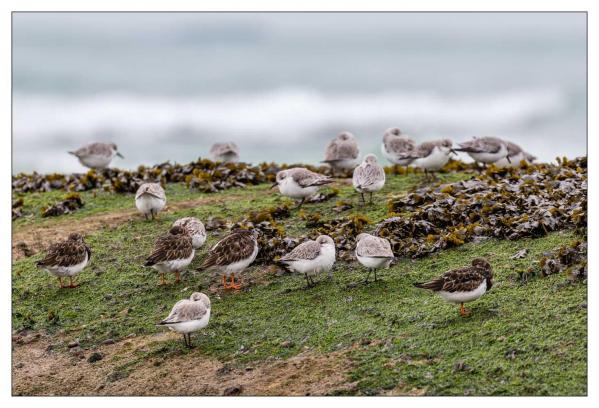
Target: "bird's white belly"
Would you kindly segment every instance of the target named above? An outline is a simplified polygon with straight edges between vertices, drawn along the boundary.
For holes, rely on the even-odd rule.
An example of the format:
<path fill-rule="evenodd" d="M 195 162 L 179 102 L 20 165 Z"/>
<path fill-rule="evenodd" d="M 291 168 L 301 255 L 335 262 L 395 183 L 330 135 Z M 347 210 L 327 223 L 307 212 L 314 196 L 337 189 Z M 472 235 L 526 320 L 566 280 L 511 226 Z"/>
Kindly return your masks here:
<path fill-rule="evenodd" d="M 286 196 L 293 198 L 306 198 L 310 197 L 315 194 L 318 190 L 318 186 L 302 187 L 294 181 L 290 177 L 283 180 L 279 185 L 279 189 L 280 193 Z"/>
<path fill-rule="evenodd" d="M 417 159 L 412 163 L 416 166 L 426 169 L 430 171 L 436 171 L 442 168 L 449 160 L 449 155 L 435 147 L 429 156 L 422 158 Z"/>
<path fill-rule="evenodd" d="M 503 145 L 496 153 L 469 153 L 473 160 L 483 163 L 490 164 L 495 162 L 501 159 L 506 157 L 507 153 L 507 148 Z"/>
<path fill-rule="evenodd" d="M 187 267 L 192 261 L 195 254 L 195 251 L 192 250 L 191 256 L 185 259 L 171 260 L 158 263 L 153 265 L 154 269 L 155 269 L 162 273 L 176 272 L 181 271 Z"/>
<path fill-rule="evenodd" d="M 256 245 L 253 252 L 248 258 L 228 265 L 224 268 L 223 272 L 226 276 L 230 276 L 233 273 L 237 273 L 241 272 L 247 268 L 255 259 L 258 253 L 259 249 L 257 245 Z"/>
<path fill-rule="evenodd" d="M 208 325 L 210 316 L 210 309 L 208 309 L 206 314 L 200 319 L 177 323 L 169 324 L 165 324 L 168 328 L 179 333 L 183 333 L 185 334 L 194 332 L 204 328 Z"/>
<path fill-rule="evenodd" d="M 81 263 L 66 267 L 64 266 L 48 267 L 44 268 L 51 274 L 58 277 L 72 277 L 80 273 L 84 269 L 90 259 L 86 253 L 85 259 Z"/>
<path fill-rule="evenodd" d="M 162 210 L 165 206 L 166 200 L 158 198 L 154 196 L 147 194 L 143 194 L 135 200 L 138 211 L 145 215 L 151 213 L 152 211 L 156 213 Z"/>
<path fill-rule="evenodd" d="M 374 192 L 378 191 L 383 188 L 383 187 L 385 183 L 385 179 L 376 182 L 370 185 L 358 187 L 354 182 L 354 186 L 358 192 L 362 193 L 363 192 Z"/>
<path fill-rule="evenodd" d="M 79 161 L 85 166 L 92 168 L 104 168 L 108 166 L 112 160 L 114 156 L 92 155 L 87 156 L 79 157 Z"/>
<path fill-rule="evenodd" d="M 197 233 L 192 236 L 192 246 L 196 249 L 200 248 L 205 242 L 206 240 L 206 235 L 204 234 Z"/>
<path fill-rule="evenodd" d="M 438 292 L 443 299 L 448 302 L 455 303 L 463 303 L 472 301 L 477 299 L 483 295 L 486 291 L 487 285 L 485 279 L 479 286 L 479 287 L 472 291 L 468 292 L 452 292 L 440 291 Z"/>
<path fill-rule="evenodd" d="M 381 151 L 384 158 L 390 162 L 401 166 L 406 166 L 410 164 L 410 163 L 414 160 L 410 158 L 406 159 L 400 159 L 398 155 L 390 152 L 385 149 L 385 146 L 383 142 L 381 145 Z"/>
<path fill-rule="evenodd" d="M 331 166 L 340 169 L 353 169 L 359 165 L 360 163 L 358 156 L 357 158 L 349 159 L 343 159 L 335 161 L 330 163 Z"/>
<path fill-rule="evenodd" d="M 226 163 L 232 163 L 237 162 L 239 158 L 237 154 L 235 153 L 226 153 L 224 154 L 215 156 L 215 161 L 220 161 Z"/>
<path fill-rule="evenodd" d="M 388 268 L 393 258 L 369 257 L 363 257 L 356 254 L 357 259 L 361 264 L 367 268 Z"/>
<path fill-rule="evenodd" d="M 510 157 L 511 163 L 509 162 L 508 161 L 506 157 L 504 157 L 495 162 L 494 165 L 499 168 L 510 167 L 515 167 L 519 166 L 521 161 L 525 159 L 522 153 L 518 153 L 517 155 Z"/>

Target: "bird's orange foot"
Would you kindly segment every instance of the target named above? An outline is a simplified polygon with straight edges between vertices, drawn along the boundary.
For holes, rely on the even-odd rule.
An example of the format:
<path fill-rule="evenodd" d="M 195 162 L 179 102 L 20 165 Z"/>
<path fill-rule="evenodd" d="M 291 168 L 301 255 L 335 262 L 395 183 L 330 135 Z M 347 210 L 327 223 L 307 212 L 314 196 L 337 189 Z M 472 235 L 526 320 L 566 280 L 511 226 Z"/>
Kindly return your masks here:
<path fill-rule="evenodd" d="M 241 285 L 233 283 L 227 288 L 231 289 L 238 290 L 241 288 Z"/>

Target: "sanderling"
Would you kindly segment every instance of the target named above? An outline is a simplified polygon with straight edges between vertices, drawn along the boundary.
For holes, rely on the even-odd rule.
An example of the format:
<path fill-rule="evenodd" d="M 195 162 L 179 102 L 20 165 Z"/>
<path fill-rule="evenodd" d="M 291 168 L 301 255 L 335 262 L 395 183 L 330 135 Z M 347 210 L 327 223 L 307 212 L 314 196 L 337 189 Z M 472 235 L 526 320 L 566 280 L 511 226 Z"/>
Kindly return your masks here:
<path fill-rule="evenodd" d="M 157 324 L 161 326 L 165 326 L 174 331 L 183 334 L 184 341 L 186 346 L 191 348 L 191 333 L 204 328 L 208 325 L 210 317 L 211 305 L 209 297 L 203 293 L 195 292 L 188 299 L 184 299 L 177 302 L 173 307 L 170 313 L 165 319 Z"/>
<path fill-rule="evenodd" d="M 334 169 L 352 169 L 359 164 L 359 148 L 355 136 L 349 132 L 343 132 L 328 143 L 325 152 L 325 158 L 322 162 L 329 164 Z"/>
<path fill-rule="evenodd" d="M 156 242 L 153 251 L 146 259 L 144 266 L 151 266 L 159 272 L 160 276 L 160 285 L 166 285 L 165 275 L 167 273 L 174 273 L 176 276 L 176 283 L 180 282 L 180 273 L 192 262 L 195 252 L 192 243 L 192 238 L 188 236 L 184 228 L 180 226 L 172 226 L 168 233 L 160 236 Z"/>
<path fill-rule="evenodd" d="M 394 257 L 390 243 L 387 239 L 378 237 L 365 233 L 360 233 L 356 238 L 357 245 L 356 243 L 355 255 L 359 262 L 368 269 L 367 282 L 372 271 L 374 270 L 375 282 L 377 279 L 377 274 L 376 270 L 379 268 L 388 268 Z"/>
<path fill-rule="evenodd" d="M 377 157 L 373 154 L 368 154 L 360 165 L 354 169 L 352 182 L 355 189 L 360 193 L 363 203 L 365 203 L 364 193 L 370 193 L 370 203 L 372 203 L 372 199 L 373 193 L 382 189 L 385 183 L 385 172 L 382 166 L 377 163 Z"/>
<path fill-rule="evenodd" d="M 238 229 L 234 231 L 215 244 L 210 250 L 207 257 L 198 270 L 212 269 L 216 269 L 223 273 L 223 289 L 238 289 L 242 286 L 235 284 L 235 273 L 240 273 L 248 267 L 255 259 L 259 250 L 257 239 L 258 231 L 256 230 L 251 231 Z M 227 285 L 227 277 L 231 276 L 231 284 Z"/>
<path fill-rule="evenodd" d="M 203 223 L 195 217 L 186 217 L 176 220 L 173 224 L 173 226 L 178 226 L 183 227 L 186 232 L 192 239 L 192 244 L 195 250 L 199 248 L 205 243 L 207 237 L 206 230 Z"/>
<path fill-rule="evenodd" d="M 153 220 L 164 207 L 166 203 L 166 197 L 164 189 L 157 183 L 144 183 L 137 190 L 135 198 L 135 204 L 140 213 L 142 213 L 147 220 L 149 216 Z"/>
<path fill-rule="evenodd" d="M 239 149 L 237 145 L 231 141 L 227 143 L 214 143 L 210 150 L 210 153 L 214 161 L 227 162 L 237 162 L 239 159 Z"/>
<path fill-rule="evenodd" d="M 74 151 L 67 152 L 77 157 L 81 164 L 89 168 L 102 169 L 108 167 L 114 157 L 117 156 L 124 158 L 118 151 L 117 145 L 113 143 L 107 143 L 95 142 L 82 147 Z"/>
<path fill-rule="evenodd" d="M 531 163 L 536 158 L 526 152 L 518 145 L 514 143 L 507 141 L 507 147 L 508 153 L 506 157 L 502 158 L 492 164 L 499 168 L 510 167 L 518 167 L 522 160 Z"/>
<path fill-rule="evenodd" d="M 506 142 L 496 137 L 475 137 L 470 141 L 459 143 L 459 148 L 453 149 L 456 151 L 466 152 L 474 161 L 482 163 L 485 165 L 493 163 L 504 158 L 511 164 L 511 159 L 508 155 L 508 148 Z"/>
<path fill-rule="evenodd" d="M 443 140 L 438 140 L 421 143 L 414 151 L 406 156 L 407 157 L 415 159 L 412 164 L 417 167 L 423 168 L 425 172 L 425 176 L 428 177 L 428 173 L 437 171 L 443 167 L 450 159 L 450 154 L 455 152 L 452 148 L 452 141 L 449 139 L 441 139 Z"/>
<path fill-rule="evenodd" d="M 304 203 L 305 199 L 314 195 L 318 190 L 320 186 L 333 182 L 333 180 L 329 177 L 316 173 L 304 168 L 293 168 L 279 171 L 276 176 L 276 180 L 272 187 L 278 186 L 279 190 L 281 194 L 292 198 L 301 200 L 298 205 L 298 209 Z"/>
<path fill-rule="evenodd" d="M 381 145 L 381 151 L 383 155 L 389 162 L 402 166 L 407 166 L 414 160 L 411 158 L 404 158 L 416 149 L 416 143 L 406 135 L 401 132 L 399 128 L 391 128 L 386 130 L 383 137 L 383 141 Z"/>
<path fill-rule="evenodd" d="M 460 303 L 460 315 L 463 316 L 467 313 L 464 308 L 464 303 L 475 300 L 491 289 L 493 282 L 493 275 L 491 266 L 487 260 L 481 258 L 477 258 L 472 261 L 471 266 L 457 269 L 446 272 L 438 278 L 422 283 L 415 283 L 414 286 L 418 288 L 427 289 L 431 290 L 437 293 L 446 301 L 452 303 Z"/>
<path fill-rule="evenodd" d="M 91 257 L 91 248 L 86 244 L 82 235 L 78 233 L 71 233 L 67 240 L 56 243 L 50 246 L 45 257 L 37 263 L 37 266 L 45 269 L 51 274 L 59 278 L 60 288 L 66 287 L 73 288 L 77 286 L 72 279 L 85 268 Z M 63 286 L 62 278 L 68 277 L 70 281 L 69 286 Z"/>
<path fill-rule="evenodd" d="M 336 254 L 334 242 L 332 238 L 326 235 L 321 235 L 315 240 L 311 240 L 304 242 L 296 247 L 289 253 L 283 256 L 280 261 L 284 263 L 294 272 L 304 274 L 308 287 L 314 284 L 313 277 L 323 272 L 330 271 L 335 263 L 335 258 Z"/>

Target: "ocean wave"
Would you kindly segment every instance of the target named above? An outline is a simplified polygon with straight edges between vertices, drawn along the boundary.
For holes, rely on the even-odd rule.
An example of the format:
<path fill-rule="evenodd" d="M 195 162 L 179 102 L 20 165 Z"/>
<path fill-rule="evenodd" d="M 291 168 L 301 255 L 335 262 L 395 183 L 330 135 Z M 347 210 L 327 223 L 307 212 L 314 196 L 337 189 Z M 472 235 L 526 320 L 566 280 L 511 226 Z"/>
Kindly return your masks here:
<path fill-rule="evenodd" d="M 129 138 L 151 134 L 153 138 L 170 138 L 179 133 L 197 133 L 206 135 L 240 137 L 256 142 L 278 139 L 280 143 L 294 143 L 298 140 L 331 128 L 345 129 L 384 128 L 390 126 L 399 126 L 409 131 L 455 134 L 463 132 L 519 128 L 536 121 L 562 113 L 568 109 L 568 96 L 556 89 L 538 89 L 456 97 L 427 92 L 408 93 L 400 91 L 364 94 L 327 94 L 307 89 L 282 89 L 252 94 L 231 94 L 218 96 L 164 97 L 114 93 L 108 93 L 84 97 L 72 97 L 18 93 L 13 96 L 13 135 L 21 142 L 38 140 L 44 137 L 57 137 L 80 140 L 105 133 Z"/>

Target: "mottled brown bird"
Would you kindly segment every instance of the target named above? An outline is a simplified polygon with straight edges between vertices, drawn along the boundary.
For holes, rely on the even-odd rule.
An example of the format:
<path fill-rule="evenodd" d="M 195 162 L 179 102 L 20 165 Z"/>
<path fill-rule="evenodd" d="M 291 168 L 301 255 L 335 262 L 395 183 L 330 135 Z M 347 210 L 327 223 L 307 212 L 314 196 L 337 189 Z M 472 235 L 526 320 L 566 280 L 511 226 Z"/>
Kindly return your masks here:
<path fill-rule="evenodd" d="M 176 283 L 180 282 L 180 273 L 192 262 L 195 252 L 192 243 L 192 239 L 181 226 L 172 226 L 168 233 L 159 237 L 156 242 L 153 251 L 147 258 L 144 266 L 150 266 L 157 270 L 160 274 L 160 285 L 166 285 L 165 275 L 167 273 L 175 273 L 176 277 Z"/>
<path fill-rule="evenodd" d="M 63 288 L 62 278 L 68 277 L 70 281 L 69 288 L 73 288 L 77 286 L 74 282 L 73 278 L 85 268 L 91 257 L 91 248 L 86 244 L 82 235 L 78 233 L 71 233 L 67 240 L 56 243 L 50 246 L 46 255 L 43 259 L 37 262 L 37 266 L 46 270 L 59 279 L 60 287 Z"/>

